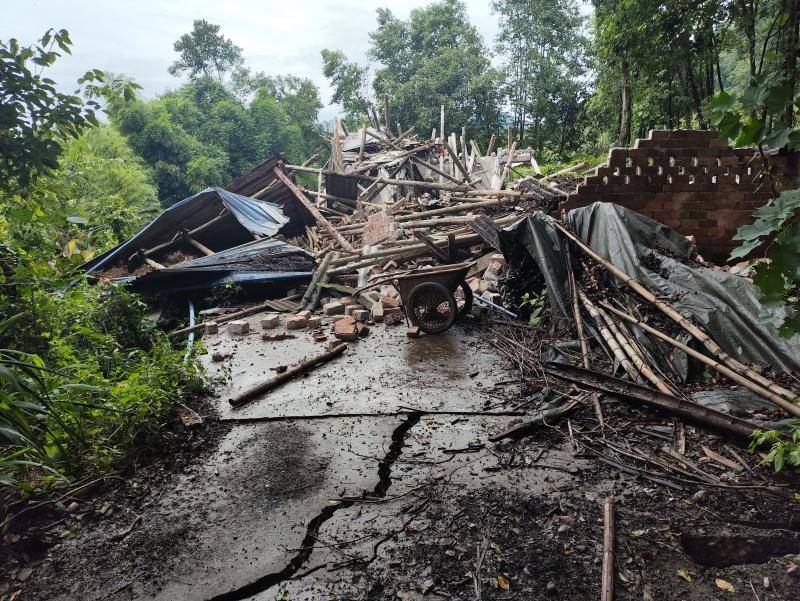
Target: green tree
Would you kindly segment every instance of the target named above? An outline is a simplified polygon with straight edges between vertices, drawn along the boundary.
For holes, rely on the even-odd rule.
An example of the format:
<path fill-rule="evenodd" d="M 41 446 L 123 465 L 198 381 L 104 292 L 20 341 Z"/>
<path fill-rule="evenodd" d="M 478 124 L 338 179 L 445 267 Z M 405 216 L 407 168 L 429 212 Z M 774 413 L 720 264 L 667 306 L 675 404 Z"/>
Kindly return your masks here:
<path fill-rule="evenodd" d="M 27 187 L 35 173 L 55 168 L 65 140 L 75 137 L 88 126 L 96 124 L 95 111 L 99 106 L 95 101 L 84 102 L 79 96 L 60 93 L 52 80 L 42 75 L 43 71 L 54 64 L 61 55 L 56 49 L 69 54 L 72 43 L 66 30 L 55 32 L 50 28 L 36 44 L 22 47 L 17 40 L 0 41 L 0 191 Z M 79 85 L 103 78 L 102 71 L 92 70 L 79 80 Z"/>
<path fill-rule="evenodd" d="M 472 136 L 486 138 L 501 126 L 500 95 L 501 73 L 491 65 L 490 53 L 478 31 L 469 21 L 464 3 L 459 0 L 442 0 L 412 11 L 407 21 L 400 20 L 387 9 L 377 9 L 378 27 L 370 35 L 370 57 L 381 65 L 376 71 L 373 86 L 377 98 L 388 95 L 396 121 L 406 128 L 413 126 L 424 135 L 439 124 L 439 106 L 444 104 L 448 123 L 466 126 Z"/>
<path fill-rule="evenodd" d="M 499 16 L 499 31 L 496 41 L 498 51 L 504 59 L 506 80 L 505 91 L 515 130 L 521 141 L 526 139 L 526 132 L 539 151 L 548 146 L 562 155 L 568 144 L 570 150 L 576 150 L 579 137 L 577 132 L 586 91 L 585 66 L 588 41 L 583 32 L 584 21 L 576 0 L 494 0 L 492 7 Z"/>
<path fill-rule="evenodd" d="M 334 50 L 322 49 L 323 74 L 329 79 L 334 91 L 331 101 L 343 107 L 346 124 L 354 127 L 366 120 L 370 120 L 369 111 L 371 104 L 369 99 L 368 68 L 348 61 L 344 53 L 340 50 Z"/>
<path fill-rule="evenodd" d="M 202 19 L 194 21 L 192 31 L 181 36 L 174 44 L 174 49 L 180 56 L 169 68 L 169 72 L 176 76 L 187 73 L 190 79 L 215 76 L 219 82 L 236 67 L 243 63 L 241 48 L 220 33 L 220 26 Z"/>

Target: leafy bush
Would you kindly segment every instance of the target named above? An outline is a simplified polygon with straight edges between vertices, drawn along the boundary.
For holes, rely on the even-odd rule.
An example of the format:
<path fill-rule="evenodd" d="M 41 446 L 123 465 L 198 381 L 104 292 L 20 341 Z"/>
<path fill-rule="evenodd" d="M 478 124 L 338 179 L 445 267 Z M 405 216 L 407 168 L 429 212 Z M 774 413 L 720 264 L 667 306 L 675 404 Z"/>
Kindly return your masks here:
<path fill-rule="evenodd" d="M 29 491 L 35 488 L 43 488 L 85 475 L 128 467 L 134 463 L 138 451 L 163 441 L 169 430 L 164 424 L 178 401 L 205 389 L 205 377 L 194 362 L 183 363 L 183 352 L 172 348 L 165 334 L 148 324 L 145 318 L 146 308 L 137 297 L 118 287 L 99 288 L 81 284 L 63 294 L 39 292 L 30 314 L 15 318 L 14 323 L 33 319 L 32 326 L 49 345 L 40 355 L 0 349 L 0 482 Z"/>
<path fill-rule="evenodd" d="M 776 430 L 756 430 L 753 435 L 749 449 L 752 453 L 761 446 L 768 443 L 772 443 L 770 450 L 764 459 L 764 463 L 773 465 L 776 472 L 780 472 L 786 463 L 796 468 L 800 468 L 800 428 L 795 427 L 790 434 L 791 440 L 785 440 L 782 436 L 780 431 Z"/>

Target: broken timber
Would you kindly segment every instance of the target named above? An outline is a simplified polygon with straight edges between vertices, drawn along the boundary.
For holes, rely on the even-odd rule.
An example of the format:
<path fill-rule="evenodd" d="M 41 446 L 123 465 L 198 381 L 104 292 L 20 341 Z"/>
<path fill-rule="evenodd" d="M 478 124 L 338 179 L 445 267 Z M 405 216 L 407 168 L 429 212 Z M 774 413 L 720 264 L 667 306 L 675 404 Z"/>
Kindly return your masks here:
<path fill-rule="evenodd" d="M 287 370 L 283 373 L 243 391 L 234 396 L 229 399 L 231 406 L 235 408 L 245 404 L 250 401 L 255 397 L 271 390 L 290 380 L 296 376 L 315 367 L 328 362 L 342 354 L 347 348 L 347 344 L 341 344 L 333 349 L 304 361 L 298 365 Z"/>
<path fill-rule="evenodd" d="M 607 375 L 603 373 L 558 363 L 549 362 L 544 364 L 544 371 L 551 375 L 576 384 L 581 387 L 608 393 L 623 399 L 632 399 L 678 417 L 685 418 L 711 427 L 717 430 L 724 431 L 738 438 L 750 438 L 758 426 L 747 421 L 682 399 L 667 395 L 656 390 Z"/>

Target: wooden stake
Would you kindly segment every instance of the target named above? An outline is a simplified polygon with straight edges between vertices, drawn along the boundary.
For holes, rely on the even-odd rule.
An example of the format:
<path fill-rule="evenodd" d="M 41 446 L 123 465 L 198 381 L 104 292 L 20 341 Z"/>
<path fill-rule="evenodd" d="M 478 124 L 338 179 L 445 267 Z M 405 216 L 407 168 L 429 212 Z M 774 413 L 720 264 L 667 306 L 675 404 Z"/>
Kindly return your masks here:
<path fill-rule="evenodd" d="M 350 251 L 354 251 L 353 247 L 349 243 L 320 212 L 318 208 L 312 203 L 308 199 L 300 190 L 283 172 L 277 165 L 273 171 L 278 178 L 292 191 L 295 196 L 301 203 L 314 217 L 318 223 L 324 227 L 344 250 Z"/>
<path fill-rule="evenodd" d="M 358 156 L 357 160 L 357 164 L 360 165 L 363 161 L 364 153 L 366 138 L 366 134 L 367 124 L 365 120 L 362 126 L 360 147 Z"/>
<path fill-rule="evenodd" d="M 601 601 L 613 601 L 615 584 L 615 516 L 613 499 L 609 497 L 605 499 L 603 507 L 604 525 L 604 536 L 603 540 L 604 544 L 601 589 Z"/>
<path fill-rule="evenodd" d="M 270 391 L 300 374 L 337 357 L 342 354 L 347 347 L 347 344 L 343 344 L 331 350 L 311 358 L 266 381 L 256 385 L 230 398 L 229 403 L 235 408 L 247 403 L 257 396 Z"/>

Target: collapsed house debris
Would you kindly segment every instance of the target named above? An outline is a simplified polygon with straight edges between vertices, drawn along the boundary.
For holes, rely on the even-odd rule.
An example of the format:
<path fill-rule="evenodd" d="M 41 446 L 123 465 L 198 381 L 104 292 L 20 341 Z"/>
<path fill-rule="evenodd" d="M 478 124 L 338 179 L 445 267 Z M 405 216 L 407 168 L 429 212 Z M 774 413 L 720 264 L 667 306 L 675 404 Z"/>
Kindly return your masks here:
<path fill-rule="evenodd" d="M 536 175 L 539 167 L 530 151 L 517 151 L 513 142 L 498 150 L 492 138 L 485 153 L 463 135 L 421 137 L 374 124 L 349 133 L 336 121 L 327 165 L 293 165 L 277 154 L 227 186 L 236 193 L 216 189 L 201 193 L 218 204 L 198 216 L 193 209 L 156 221 L 131 240 L 87 265 L 88 270 L 107 278 L 123 276 L 141 291 L 188 290 L 226 281 L 261 281 L 270 298 L 246 308 L 213 309 L 206 320 L 171 332 L 172 338 L 204 332 L 212 342 L 254 340 L 268 348 L 303 341 L 303 356 L 271 367 L 277 374 L 234 386 L 225 397 L 228 419 L 246 424 L 259 401 L 304 376 L 322 378 L 382 331 L 407 323 L 406 335 L 387 339 L 414 346 L 422 335 L 445 332 L 458 318 L 477 329 L 519 375 L 519 391 L 464 414 L 512 417 L 519 421 L 485 429 L 483 441 L 451 453 L 474 453 L 488 449 L 498 457 L 506 446 L 539 431 L 562 437 L 579 457 L 590 457 L 614 471 L 673 493 L 712 489 L 786 497 L 785 485 L 766 479 L 743 449 L 756 429 L 785 429 L 788 419 L 800 416 L 794 373 L 800 371 L 800 339 L 783 340 L 773 326 L 762 323 L 758 289 L 742 275 L 704 261 L 687 234 L 613 202 L 585 202 L 559 216 L 567 197 L 556 178 L 587 168 L 583 163 L 549 176 L 508 177 L 523 163 Z M 615 503 L 609 498 L 603 500 L 602 599 L 613 600 L 615 581 Z M 262 208 L 273 224 L 256 231 L 233 213 L 243 203 Z M 365 492 L 332 502 L 324 518 L 355 503 L 382 503 L 382 496 Z M 202 224 L 228 216 L 237 237 L 227 238 Z M 401 406 L 391 415 L 408 417 L 398 429 L 411 428 L 425 411 Z M 236 344 L 212 352 L 214 364 L 235 360 Z M 602 185 L 623 185 L 624 169 L 593 191 L 603 201 Z M 667 210 L 672 192 L 660 181 L 658 205 Z M 709 133 L 701 133 L 706 149 L 728 151 Z M 393 436 L 391 452 L 399 455 L 403 440 Z M 212 252 L 199 254 L 193 240 Z M 621 169 L 644 168 L 628 162 Z M 675 196 L 676 207 L 687 197 Z"/>

